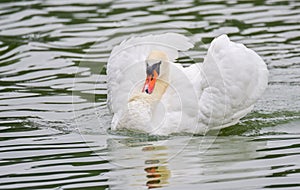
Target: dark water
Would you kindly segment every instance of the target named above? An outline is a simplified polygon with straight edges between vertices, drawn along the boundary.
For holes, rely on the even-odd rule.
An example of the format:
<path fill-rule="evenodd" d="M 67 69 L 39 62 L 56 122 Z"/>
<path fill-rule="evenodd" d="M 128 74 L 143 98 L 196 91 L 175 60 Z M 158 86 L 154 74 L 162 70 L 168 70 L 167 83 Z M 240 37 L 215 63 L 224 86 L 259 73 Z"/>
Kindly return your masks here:
<path fill-rule="evenodd" d="M 36 1 L 1 1 L 0 6 L 0 171 L 0 189 L 145 189 L 153 187 L 162 187 L 166 189 L 200 188 L 211 189 L 300 189 L 300 30 L 300 1 L 271 0 L 267 1 L 167 1 L 93 1 L 64 0 Z M 189 57 L 201 61 L 205 55 L 207 46 L 214 37 L 222 33 L 227 33 L 233 41 L 241 42 L 258 52 L 266 62 L 270 71 L 269 87 L 252 112 L 237 125 L 221 131 L 218 137 L 212 136 L 201 137 L 179 136 L 164 138 L 109 134 L 107 130 L 111 118 L 106 109 L 106 87 L 105 64 L 112 48 L 122 40 L 135 35 L 167 32 L 165 31 L 182 33 L 190 37 L 200 46 L 199 51 L 189 51 Z M 184 57 L 179 60 L 182 64 L 190 64 L 190 58 Z"/>

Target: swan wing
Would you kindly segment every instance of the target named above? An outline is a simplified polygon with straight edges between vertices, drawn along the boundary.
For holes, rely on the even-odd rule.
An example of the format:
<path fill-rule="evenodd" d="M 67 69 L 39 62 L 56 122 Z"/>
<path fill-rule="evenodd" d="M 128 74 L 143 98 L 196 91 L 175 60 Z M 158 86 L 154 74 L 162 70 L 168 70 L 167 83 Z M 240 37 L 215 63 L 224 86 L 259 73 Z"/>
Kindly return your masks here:
<path fill-rule="evenodd" d="M 107 104 L 111 112 L 118 116 L 127 104 L 130 93 L 136 89 L 142 90 L 142 85 L 146 77 L 146 66 L 145 61 L 147 57 L 152 50 L 160 50 L 166 52 L 170 60 L 170 61 L 174 61 L 178 56 L 178 51 L 184 51 L 194 46 L 189 42 L 189 39 L 182 35 L 173 33 L 164 33 L 166 34 L 155 35 L 151 35 L 143 37 L 133 37 L 129 39 L 124 41 L 119 45 L 114 47 L 108 60 L 107 69 L 108 98 Z"/>
<path fill-rule="evenodd" d="M 263 94 L 268 82 L 268 70 L 266 64 L 259 55 L 242 44 L 233 42 L 225 35 L 221 35 L 213 40 L 209 48 L 203 64 L 195 64 L 186 69 L 186 73 L 193 84 L 196 93 L 199 99 L 199 122 L 210 128 L 219 129 L 235 124 L 244 116 L 251 111 L 256 100 Z"/>

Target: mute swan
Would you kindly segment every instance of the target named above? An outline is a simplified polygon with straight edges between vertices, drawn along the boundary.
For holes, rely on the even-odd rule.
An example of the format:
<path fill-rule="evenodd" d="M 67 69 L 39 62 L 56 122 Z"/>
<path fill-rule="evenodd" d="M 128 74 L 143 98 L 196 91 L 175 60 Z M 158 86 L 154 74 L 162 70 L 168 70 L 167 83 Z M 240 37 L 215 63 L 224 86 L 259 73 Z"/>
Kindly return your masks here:
<path fill-rule="evenodd" d="M 213 39 L 203 63 L 197 63 L 184 68 L 179 64 L 174 63 L 178 57 L 178 52 L 190 49 L 193 45 L 186 36 L 174 33 L 159 34 L 142 37 L 133 37 L 114 47 L 109 58 L 107 68 L 108 100 L 107 104 L 113 116 L 111 130 L 124 129 L 157 135 L 166 135 L 183 132 L 197 134 L 202 134 L 211 129 L 221 129 L 235 124 L 243 117 L 252 110 L 254 104 L 264 91 L 268 82 L 268 72 L 267 67 L 263 60 L 253 51 L 241 44 L 230 41 L 226 34 Z"/>

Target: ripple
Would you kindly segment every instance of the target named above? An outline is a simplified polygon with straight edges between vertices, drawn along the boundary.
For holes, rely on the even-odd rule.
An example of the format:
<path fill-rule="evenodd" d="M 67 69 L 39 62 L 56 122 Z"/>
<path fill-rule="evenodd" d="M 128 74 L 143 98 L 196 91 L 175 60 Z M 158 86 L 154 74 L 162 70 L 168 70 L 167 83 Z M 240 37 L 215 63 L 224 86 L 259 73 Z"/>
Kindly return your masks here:
<path fill-rule="evenodd" d="M 200 187 L 210 189 L 240 189 L 242 184 L 247 189 L 275 188 L 288 189 L 299 189 L 299 143 L 300 77 L 299 56 L 300 44 L 299 23 L 300 3 L 296 1 L 270 0 L 262 1 L 195 1 L 187 0 L 175 2 L 169 1 L 103 1 L 55 0 L 47 1 L 32 0 L 19 2 L 11 1 L 1 1 L 0 16 L 0 164 L 1 189 L 91 189 L 100 188 L 123 189 L 161 187 L 175 189 Z M 107 133 L 111 118 L 106 106 L 106 62 L 113 47 L 131 36 L 169 32 L 181 33 L 189 36 L 200 47 L 185 54 L 177 61 L 185 66 L 192 64 L 194 60 L 203 61 L 208 45 L 214 37 L 226 32 L 232 40 L 243 43 L 248 47 L 255 50 L 266 62 L 270 71 L 269 87 L 252 112 L 237 125 L 221 131 L 220 137 L 208 136 L 205 142 L 201 137 L 174 137 L 167 139 L 128 137 Z M 205 151 L 200 149 L 204 147 L 211 147 Z M 168 160 L 173 154 L 177 155 Z"/>

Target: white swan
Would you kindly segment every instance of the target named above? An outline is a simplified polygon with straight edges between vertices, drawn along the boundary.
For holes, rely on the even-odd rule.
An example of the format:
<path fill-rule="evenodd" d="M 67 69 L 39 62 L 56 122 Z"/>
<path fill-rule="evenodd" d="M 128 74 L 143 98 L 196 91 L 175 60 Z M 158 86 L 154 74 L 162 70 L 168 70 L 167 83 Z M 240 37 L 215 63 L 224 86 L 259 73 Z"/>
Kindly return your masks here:
<path fill-rule="evenodd" d="M 188 38 L 179 34 L 171 33 L 131 38 L 114 47 L 109 58 L 107 68 L 108 106 L 113 115 L 111 130 L 122 129 L 132 130 L 157 135 L 168 135 L 172 133 L 180 133 L 184 132 L 196 134 L 203 134 L 210 129 L 219 129 L 235 124 L 243 117 L 252 110 L 254 102 L 263 94 L 268 82 L 268 72 L 266 64 L 254 51 L 249 49 L 242 44 L 231 42 L 226 34 L 213 39 L 203 63 L 197 63 L 185 68 L 173 62 L 178 58 L 178 51 L 185 51 L 193 47 Z"/>

